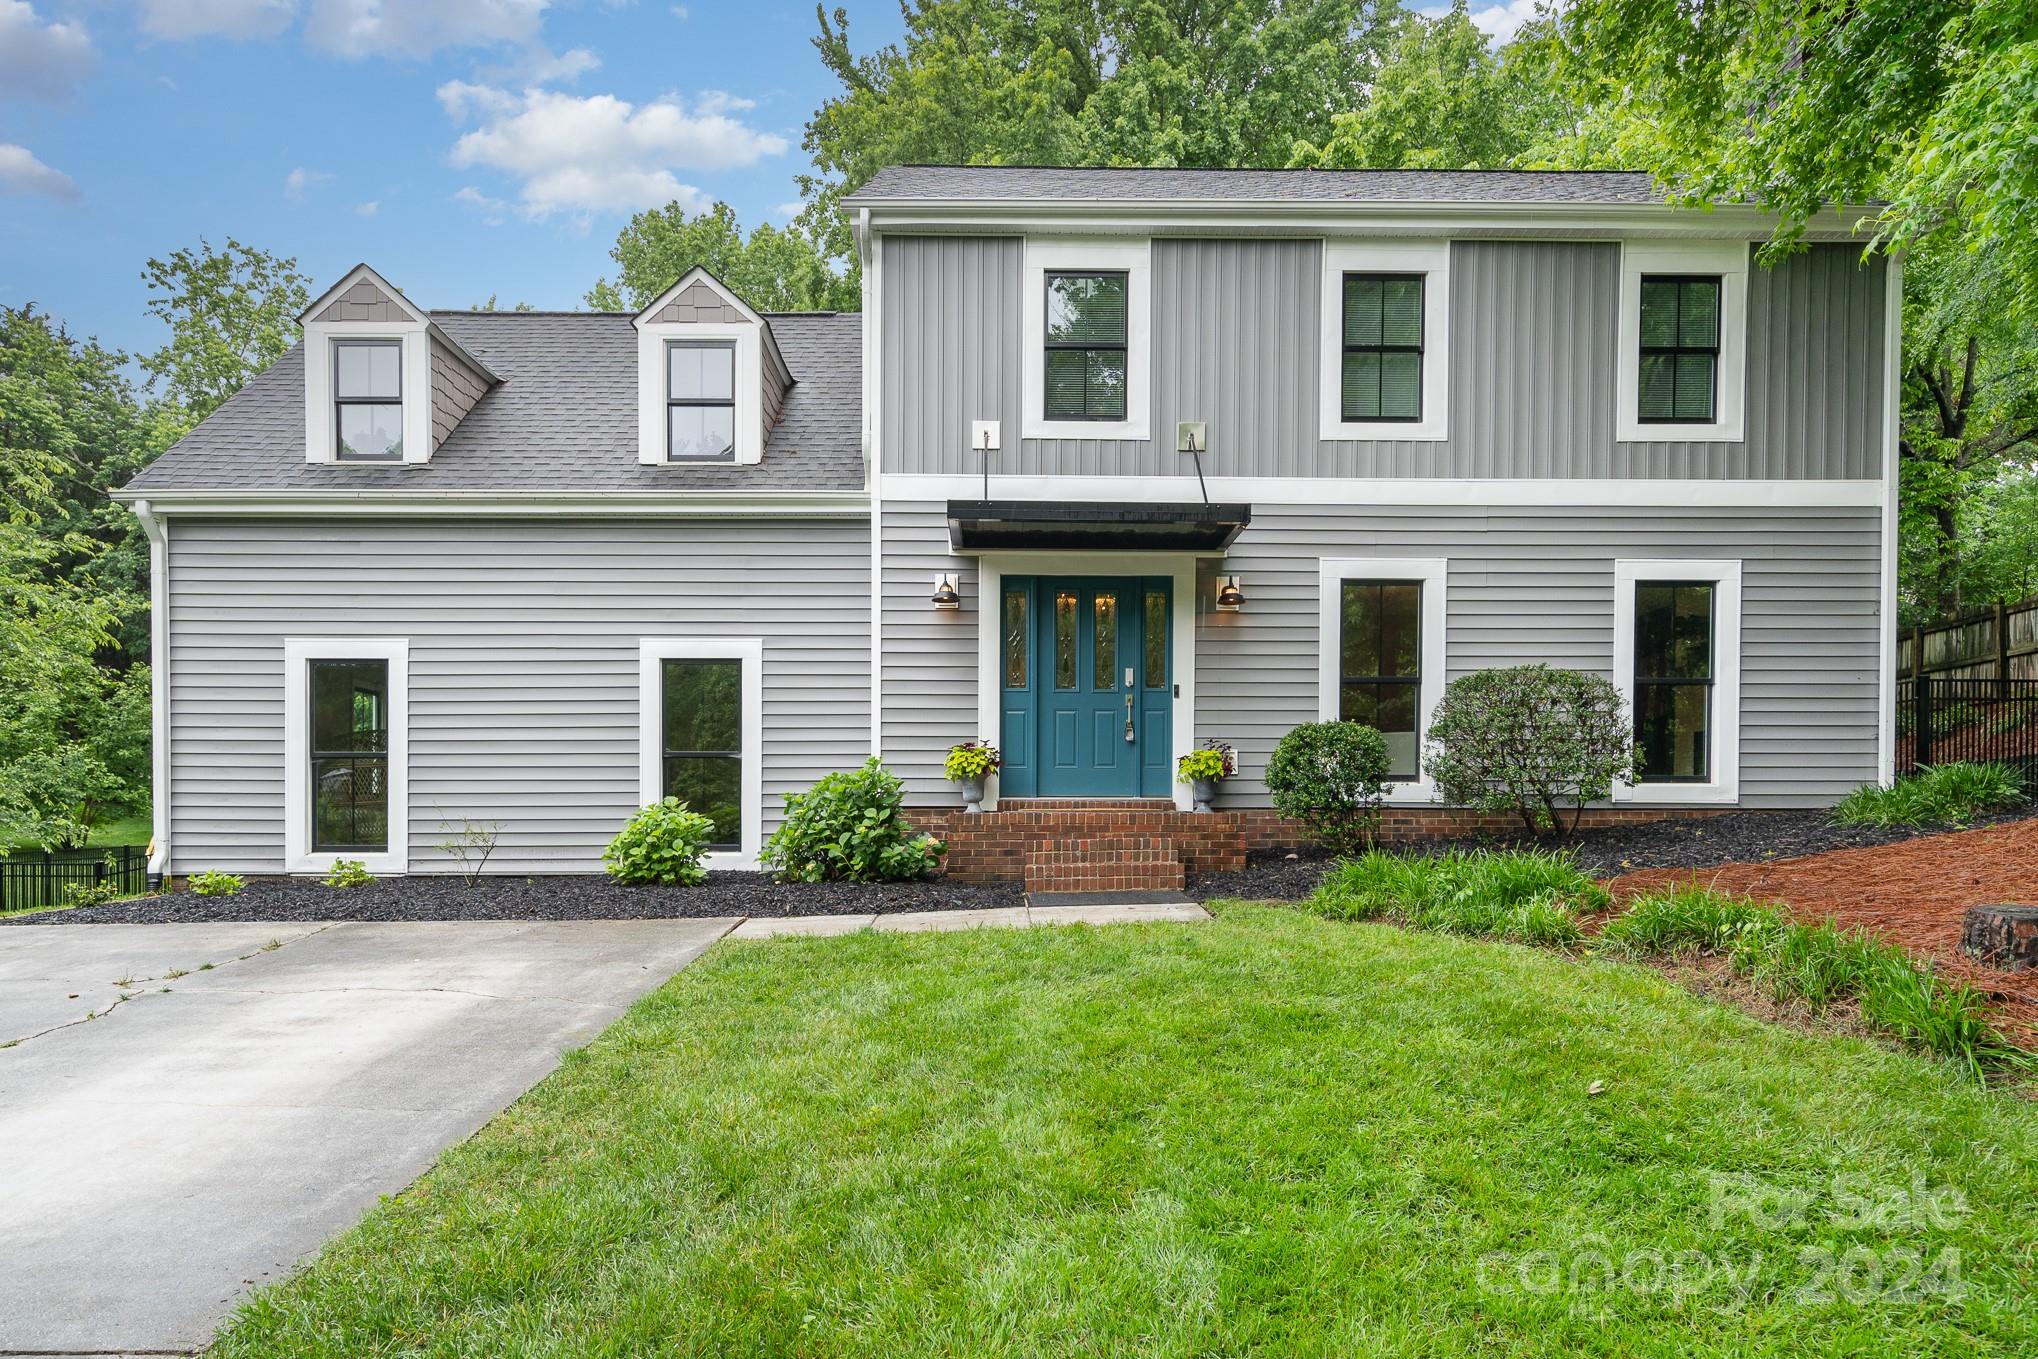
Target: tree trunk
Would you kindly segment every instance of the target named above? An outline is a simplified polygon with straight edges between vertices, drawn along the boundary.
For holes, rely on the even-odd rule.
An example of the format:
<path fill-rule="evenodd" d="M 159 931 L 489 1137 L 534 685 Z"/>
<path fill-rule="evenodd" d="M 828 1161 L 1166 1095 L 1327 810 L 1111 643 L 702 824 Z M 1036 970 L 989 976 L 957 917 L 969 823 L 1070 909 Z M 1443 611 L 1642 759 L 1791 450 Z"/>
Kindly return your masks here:
<path fill-rule="evenodd" d="M 2010 905 L 1983 905 L 1969 908 L 1963 918 L 1959 949 L 1985 965 L 2012 973 L 2020 973 L 2038 969 L 2038 907 Z"/>

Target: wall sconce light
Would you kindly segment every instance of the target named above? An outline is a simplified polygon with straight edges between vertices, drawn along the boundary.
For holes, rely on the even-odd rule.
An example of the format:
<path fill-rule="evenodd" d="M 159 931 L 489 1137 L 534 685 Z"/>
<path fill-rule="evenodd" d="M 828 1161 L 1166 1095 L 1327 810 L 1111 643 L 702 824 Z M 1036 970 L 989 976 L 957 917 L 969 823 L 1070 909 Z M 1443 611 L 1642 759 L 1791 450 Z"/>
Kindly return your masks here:
<path fill-rule="evenodd" d="M 1242 587 L 1242 577 L 1234 574 L 1219 577 L 1215 606 L 1218 611 L 1236 612 L 1242 609 L 1246 601 L 1246 597 Z"/>
<path fill-rule="evenodd" d="M 935 589 L 931 599 L 932 606 L 938 610 L 959 610 L 961 603 L 959 588 L 959 573 L 943 573 L 938 575 Z"/>

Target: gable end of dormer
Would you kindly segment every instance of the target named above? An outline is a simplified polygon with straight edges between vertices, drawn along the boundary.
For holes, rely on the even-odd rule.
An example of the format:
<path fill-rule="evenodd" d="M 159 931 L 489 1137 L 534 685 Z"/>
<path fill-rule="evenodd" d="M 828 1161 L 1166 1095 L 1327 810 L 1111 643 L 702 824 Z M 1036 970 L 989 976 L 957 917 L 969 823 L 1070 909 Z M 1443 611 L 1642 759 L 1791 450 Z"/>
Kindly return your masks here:
<path fill-rule="evenodd" d="M 645 465 L 755 464 L 761 462 L 766 434 L 782 415 L 786 392 L 795 381 L 768 322 L 704 267 L 694 267 L 632 319 L 638 334 L 639 462 Z"/>

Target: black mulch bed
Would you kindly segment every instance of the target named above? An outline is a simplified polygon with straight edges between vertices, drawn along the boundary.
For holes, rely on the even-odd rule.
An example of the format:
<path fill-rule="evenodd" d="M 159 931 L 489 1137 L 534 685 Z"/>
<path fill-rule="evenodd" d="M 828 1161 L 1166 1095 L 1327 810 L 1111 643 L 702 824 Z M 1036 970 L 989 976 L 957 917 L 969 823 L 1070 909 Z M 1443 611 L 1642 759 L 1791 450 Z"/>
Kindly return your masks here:
<path fill-rule="evenodd" d="M 880 884 L 779 884 L 762 872 L 710 872 L 707 883 L 693 888 L 623 886 L 604 876 L 490 877 L 469 888 L 457 877 L 423 876 L 384 878 L 356 888 L 334 889 L 317 880 L 253 879 L 235 896 L 205 897 L 188 891 L 97 906 L 18 917 L 0 924 L 135 924 L 174 923 L 486 920 L 589 920 L 886 913 L 1018 906 L 1025 900 L 1019 885 L 975 886 L 943 880 Z"/>
<path fill-rule="evenodd" d="M 1603 879 L 1644 868 L 1708 868 L 1734 862 L 1760 862 L 1843 849 L 1891 844 L 1922 836 L 2005 823 L 2033 815 L 2028 811 L 1978 818 L 1965 827 L 1900 827 L 1838 826 L 1828 820 L 1825 811 L 1748 812 L 1583 831 L 1562 841 L 1545 841 L 1541 847 L 1570 850 L 1581 866 Z M 1189 883 L 1189 894 L 1197 899 L 1298 900 L 1309 896 L 1319 884 L 1332 859 L 1316 850 L 1296 852 L 1254 851 L 1242 871 L 1196 876 Z M 1405 852 L 1437 853 L 1452 848 L 1493 848 L 1532 842 L 1487 838 L 1436 839 L 1402 847 Z"/>

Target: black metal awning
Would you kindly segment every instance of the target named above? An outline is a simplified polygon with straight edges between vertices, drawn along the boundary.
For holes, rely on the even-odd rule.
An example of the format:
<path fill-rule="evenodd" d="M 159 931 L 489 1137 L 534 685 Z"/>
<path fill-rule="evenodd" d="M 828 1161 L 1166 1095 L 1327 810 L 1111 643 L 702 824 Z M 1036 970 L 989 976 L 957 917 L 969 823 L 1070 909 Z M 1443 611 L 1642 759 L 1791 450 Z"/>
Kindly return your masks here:
<path fill-rule="evenodd" d="M 951 549 L 958 551 L 1012 550 L 1017 549 L 1224 552 L 1251 520 L 1250 505 L 1197 503 L 1169 504 L 1080 502 L 949 501 L 947 511 Z"/>

